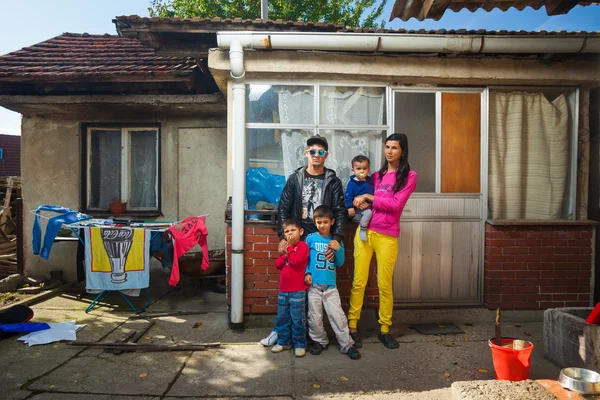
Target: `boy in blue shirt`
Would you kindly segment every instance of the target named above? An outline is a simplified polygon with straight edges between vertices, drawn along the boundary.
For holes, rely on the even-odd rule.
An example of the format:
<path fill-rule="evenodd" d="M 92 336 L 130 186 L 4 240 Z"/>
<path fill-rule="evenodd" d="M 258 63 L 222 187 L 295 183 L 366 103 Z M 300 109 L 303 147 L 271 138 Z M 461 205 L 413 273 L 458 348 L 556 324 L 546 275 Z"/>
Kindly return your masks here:
<path fill-rule="evenodd" d="M 360 216 L 360 228 L 359 237 L 364 243 L 367 240 L 366 231 L 372 215 L 371 209 L 358 210 L 354 208 L 353 202 L 356 197 L 363 194 L 374 194 L 374 188 L 369 176 L 370 170 L 370 160 L 366 156 L 358 155 L 352 159 L 352 172 L 355 174 L 351 176 L 346 189 L 345 196 L 346 205 L 348 212 L 348 216 L 352 218 L 356 216 Z"/>
<path fill-rule="evenodd" d="M 307 236 L 306 241 L 310 252 L 305 278 L 305 283 L 310 286 L 308 290 L 308 317 L 309 335 L 315 344 L 308 350 L 312 355 L 319 355 L 327 347 L 329 341 L 323 325 L 323 307 L 326 312 L 340 346 L 340 350 L 343 354 L 347 354 L 353 360 L 361 358 L 359 351 L 354 347 L 354 342 L 350 336 L 347 318 L 342 308 L 339 293 L 336 286 L 336 268 L 342 266 L 344 262 L 344 246 L 333 239 L 331 228 L 335 221 L 331 207 L 322 204 L 313 211 L 313 219 L 318 231 Z M 324 256 L 328 248 L 333 249 L 335 257 L 334 261 L 329 260 Z"/>

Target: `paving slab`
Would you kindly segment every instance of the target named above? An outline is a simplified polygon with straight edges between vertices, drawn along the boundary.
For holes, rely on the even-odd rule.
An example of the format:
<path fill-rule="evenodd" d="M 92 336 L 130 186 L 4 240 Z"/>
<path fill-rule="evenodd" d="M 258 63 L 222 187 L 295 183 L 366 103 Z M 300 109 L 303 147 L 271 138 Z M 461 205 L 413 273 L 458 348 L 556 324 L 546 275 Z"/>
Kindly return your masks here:
<path fill-rule="evenodd" d="M 173 288 L 158 301 L 150 306 L 147 310 L 149 312 L 184 311 L 222 312 L 227 313 L 226 300 L 226 294 L 214 293 L 208 288 L 201 287 L 197 290 L 196 295 L 192 297 L 186 296 L 187 293 L 178 288 Z"/>
<path fill-rule="evenodd" d="M 245 397 L 284 396 L 293 396 L 293 381 L 291 361 L 292 357 L 291 352 L 275 354 L 259 345 L 238 345 L 194 353 L 167 395 L 172 396 L 194 396 L 202 392 L 202 396 L 229 397 L 241 396 Z"/>
<path fill-rule="evenodd" d="M 160 396 L 164 394 L 181 369 L 191 352 L 182 352 L 124 353 L 118 356 L 111 354 L 99 353 L 99 350 L 86 350 L 64 364 L 58 369 L 44 376 L 27 387 L 29 390 L 52 391 L 68 393 L 80 393 L 114 395 L 129 395 Z"/>
<path fill-rule="evenodd" d="M 30 398 L 33 400 L 159 400 L 159 397 L 153 397 L 123 396 L 83 394 L 76 394 L 54 393 L 39 393 Z"/>
<path fill-rule="evenodd" d="M 518 382 L 498 381 L 454 382 L 451 387 L 452 391 L 452 400 L 534 400 L 558 400 L 555 396 L 538 383 L 532 380 L 527 380 Z"/>
<path fill-rule="evenodd" d="M 80 353 L 83 349 L 70 346 L 64 343 L 57 343 L 30 347 L 16 340 L 23 334 L 17 334 L 0 341 L 0 364 L 2 368 L 0 372 L 0 380 L 5 395 L 11 398 L 23 398 L 19 388 L 25 387 L 38 377 L 50 372 Z M 35 306 L 33 321 L 38 322 L 58 322 L 74 320 L 79 324 L 87 324 L 77 334 L 79 340 L 96 341 L 106 336 L 124 321 L 124 318 L 110 315 L 102 316 L 86 314 L 82 311 L 64 310 L 50 310 Z"/>

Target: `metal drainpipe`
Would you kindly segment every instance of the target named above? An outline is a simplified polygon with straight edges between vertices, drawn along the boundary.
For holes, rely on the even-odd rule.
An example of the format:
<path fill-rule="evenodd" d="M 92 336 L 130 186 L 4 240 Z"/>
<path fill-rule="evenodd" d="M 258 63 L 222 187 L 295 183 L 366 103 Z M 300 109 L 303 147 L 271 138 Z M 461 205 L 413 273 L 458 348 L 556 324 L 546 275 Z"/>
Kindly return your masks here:
<path fill-rule="evenodd" d="M 234 329 L 243 327 L 243 301 L 244 275 L 243 271 L 244 257 L 244 213 L 246 150 L 245 117 L 246 90 L 244 77 L 245 73 L 243 62 L 243 48 L 239 41 L 232 41 L 229 54 L 230 58 L 232 85 L 232 107 L 233 111 L 232 124 L 232 251 L 231 278 L 231 314 L 230 327 Z"/>

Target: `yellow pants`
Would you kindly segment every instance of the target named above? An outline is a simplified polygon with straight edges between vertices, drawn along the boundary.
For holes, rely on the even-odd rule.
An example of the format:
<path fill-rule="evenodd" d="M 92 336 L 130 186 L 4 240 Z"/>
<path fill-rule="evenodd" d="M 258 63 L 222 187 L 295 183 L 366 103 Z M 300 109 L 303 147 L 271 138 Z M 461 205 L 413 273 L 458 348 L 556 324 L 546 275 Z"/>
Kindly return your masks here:
<path fill-rule="evenodd" d="M 355 329 L 360 318 L 364 297 L 365 288 L 368 280 L 371 259 L 374 251 L 377 262 L 377 272 L 379 295 L 379 321 L 381 332 L 388 333 L 392 323 L 393 301 L 392 279 L 398 251 L 398 238 L 396 237 L 368 230 L 366 243 L 360 240 L 358 227 L 354 240 L 354 276 L 350 299 L 349 320 L 349 327 Z"/>

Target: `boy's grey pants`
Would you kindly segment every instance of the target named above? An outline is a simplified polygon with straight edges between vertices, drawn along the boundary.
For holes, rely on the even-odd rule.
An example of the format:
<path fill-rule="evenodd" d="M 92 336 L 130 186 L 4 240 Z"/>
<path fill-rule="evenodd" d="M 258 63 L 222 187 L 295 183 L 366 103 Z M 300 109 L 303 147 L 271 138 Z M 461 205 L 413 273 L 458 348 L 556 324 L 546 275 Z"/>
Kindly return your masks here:
<path fill-rule="evenodd" d="M 340 351 L 345 354 L 354 343 L 350 336 L 347 318 L 341 306 L 341 301 L 337 288 L 331 288 L 327 285 L 312 285 L 308 290 L 308 316 L 309 334 L 312 339 L 323 346 L 327 346 L 329 341 L 323 325 L 323 307 L 325 310 L 340 346 Z"/>

